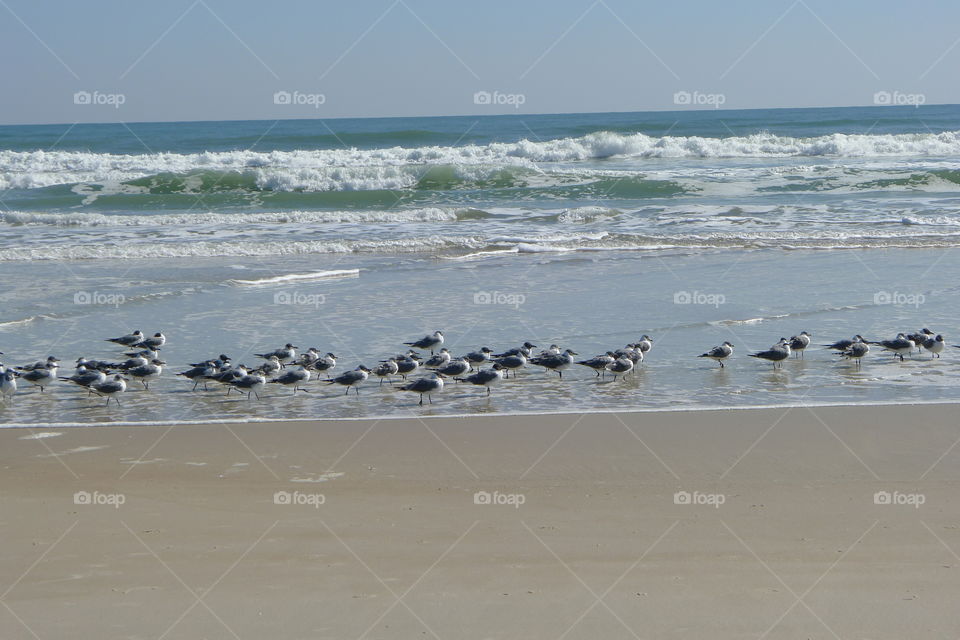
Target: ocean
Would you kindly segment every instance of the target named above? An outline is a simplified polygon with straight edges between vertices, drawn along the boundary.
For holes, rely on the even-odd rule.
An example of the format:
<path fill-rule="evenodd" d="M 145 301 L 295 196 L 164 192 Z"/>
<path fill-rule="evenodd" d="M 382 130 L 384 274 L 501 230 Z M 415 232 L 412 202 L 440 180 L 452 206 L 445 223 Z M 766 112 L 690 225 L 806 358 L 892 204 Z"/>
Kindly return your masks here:
<path fill-rule="evenodd" d="M 875 340 L 927 326 L 950 339 L 957 334 L 960 227 L 960 106 L 941 106 L 229 122 L 0 126 L 0 348 L 7 366 L 58 356 L 67 365 L 78 357 L 120 358 L 105 338 L 139 329 L 167 334 L 165 376 L 147 392 L 132 384 L 118 409 L 61 384 L 42 394 L 24 389 L 0 412 L 0 424 L 321 418 L 527 412 L 677 409 L 957 400 L 960 374 L 952 346 L 938 360 L 919 353 L 902 363 L 874 349 L 859 369 L 815 345 L 779 370 L 745 355 L 805 329 L 819 346 L 858 333 Z M 542 347 L 555 343 L 588 357 L 652 335 L 655 346 L 636 374 L 622 381 L 599 380 L 585 367 L 559 377 L 531 366 L 486 397 L 482 389 L 452 383 L 422 409 L 417 397 L 371 382 L 349 398 L 338 388 L 311 381 L 307 395 L 272 390 L 260 403 L 219 391 L 191 392 L 189 383 L 172 375 L 189 363 L 227 352 L 236 362 L 257 365 L 254 355 L 289 342 L 339 355 L 336 373 L 401 353 L 404 343 L 441 328 L 456 355 L 485 346 L 501 351 L 529 340 Z M 726 369 L 696 356 L 726 339 L 737 347 Z"/>

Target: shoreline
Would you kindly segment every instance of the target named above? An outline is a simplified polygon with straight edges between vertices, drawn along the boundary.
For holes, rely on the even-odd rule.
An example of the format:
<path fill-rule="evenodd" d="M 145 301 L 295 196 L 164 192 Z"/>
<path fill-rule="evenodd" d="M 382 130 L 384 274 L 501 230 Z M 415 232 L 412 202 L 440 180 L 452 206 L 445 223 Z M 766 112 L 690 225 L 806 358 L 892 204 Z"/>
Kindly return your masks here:
<path fill-rule="evenodd" d="M 960 399 L 939 399 L 935 401 L 923 401 L 907 402 L 898 400 L 886 402 L 879 401 L 820 403 L 776 404 L 766 405 L 736 405 L 715 407 L 639 408 L 621 409 L 599 408 L 580 412 L 568 410 L 550 411 L 442 414 L 416 415 L 414 408 L 406 415 L 395 414 L 379 416 L 348 416 L 332 418 L 273 418 L 251 417 L 247 419 L 226 418 L 222 419 L 171 421 L 155 420 L 112 422 L 17 423 L 0 423 L 0 431 L 8 429 L 51 429 L 55 428 L 76 429 L 92 427 L 162 427 L 220 425 L 236 425 L 357 422 L 369 421 L 477 419 L 514 418 L 534 418 L 540 416 L 577 416 L 619 414 L 623 415 L 640 414 L 672 414 L 693 413 L 789 410 L 796 409 L 886 407 L 949 407 L 960 403 Z"/>

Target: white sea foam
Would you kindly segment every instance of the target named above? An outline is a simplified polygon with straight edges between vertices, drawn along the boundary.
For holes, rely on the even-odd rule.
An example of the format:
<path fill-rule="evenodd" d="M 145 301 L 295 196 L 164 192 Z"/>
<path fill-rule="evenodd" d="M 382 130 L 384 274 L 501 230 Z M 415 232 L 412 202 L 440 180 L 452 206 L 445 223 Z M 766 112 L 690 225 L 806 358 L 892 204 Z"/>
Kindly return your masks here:
<path fill-rule="evenodd" d="M 183 242 L 99 243 L 63 244 L 54 246 L 22 247 L 0 249 L 0 261 L 120 259 L 172 258 L 201 257 L 238 257 L 287 256 L 340 253 L 422 253 L 446 250 L 467 249 L 480 249 L 488 245 L 488 241 L 480 237 L 458 236 L 430 236 L 426 237 L 374 240 L 288 241 L 266 241 L 262 240 L 214 242 L 201 241 Z"/>
<path fill-rule="evenodd" d="M 577 249 L 573 247 L 566 247 L 554 245 L 535 244 L 522 242 L 517 245 L 518 252 L 523 253 L 555 253 L 575 251 Z"/>
<path fill-rule="evenodd" d="M 559 214 L 557 218 L 559 222 L 570 224 L 581 224 L 601 221 L 619 216 L 621 212 L 615 209 L 597 206 L 585 206 L 565 210 Z"/>
<path fill-rule="evenodd" d="M 870 233 L 817 231 L 803 232 L 775 231 L 762 233 L 724 232 L 695 234 L 657 235 L 628 233 L 587 235 L 579 237 L 552 237 L 428 236 L 381 239 L 355 239 L 300 241 L 265 240 L 235 241 L 172 241 L 156 242 L 148 238 L 133 242 L 98 242 L 47 244 L 0 249 L 0 262 L 26 261 L 190 258 L 230 258 L 358 253 L 381 254 L 418 254 L 431 253 L 469 259 L 514 253 L 560 253 L 578 251 L 652 251 L 670 249 L 756 249 L 761 248 L 802 249 L 907 248 L 932 248 L 960 246 L 960 231 L 933 232 L 928 229 L 921 234 L 905 231 L 889 233 Z M 12 321 L 18 324 L 33 322 L 38 316 Z M 914 227 L 906 225 L 897 225 L 903 231 Z"/>
<path fill-rule="evenodd" d="M 133 226 L 158 227 L 162 226 L 280 224 L 332 224 L 345 223 L 358 224 L 436 222 L 454 222 L 458 220 L 458 209 L 421 208 L 408 210 L 386 211 L 302 211 L 239 213 L 193 213 L 134 215 L 109 215 L 82 212 L 48 213 L 9 211 L 0 213 L 0 221 L 8 224 L 95 227 L 105 226 L 126 227 Z M 471 210 L 463 209 L 464 215 L 470 215 Z"/>
<path fill-rule="evenodd" d="M 537 163 L 568 162 L 616 157 L 653 158 L 699 158 L 830 157 L 859 158 L 882 157 L 950 157 L 960 154 L 960 130 L 938 133 L 906 134 L 836 134 L 807 138 L 799 138 L 762 133 L 722 138 L 691 136 L 652 137 L 641 133 L 628 134 L 597 132 L 582 137 L 453 147 L 432 146 L 409 148 L 300 150 L 296 151 L 233 151 L 194 153 L 109 154 L 74 151 L 0 151 L 0 188 L 31 189 L 59 184 L 88 183 L 117 183 L 164 173 L 181 174 L 204 171 L 250 174 L 259 188 L 286 191 L 303 190 L 312 191 L 409 188 L 423 176 L 422 171 L 410 171 L 409 166 L 448 165 L 463 173 L 460 177 L 476 179 L 475 168 L 486 165 L 493 171 L 506 166 L 537 168 Z"/>
<path fill-rule="evenodd" d="M 901 219 L 901 223 L 905 225 L 924 226 L 935 226 L 939 227 L 946 226 L 960 226 L 960 217 L 942 216 L 905 216 Z"/>
<path fill-rule="evenodd" d="M 342 269 L 296 274 L 287 274 L 278 276 L 274 276 L 251 280 L 231 280 L 230 283 L 242 286 L 265 286 L 295 282 L 313 281 L 318 280 L 359 276 L 359 269 Z"/>

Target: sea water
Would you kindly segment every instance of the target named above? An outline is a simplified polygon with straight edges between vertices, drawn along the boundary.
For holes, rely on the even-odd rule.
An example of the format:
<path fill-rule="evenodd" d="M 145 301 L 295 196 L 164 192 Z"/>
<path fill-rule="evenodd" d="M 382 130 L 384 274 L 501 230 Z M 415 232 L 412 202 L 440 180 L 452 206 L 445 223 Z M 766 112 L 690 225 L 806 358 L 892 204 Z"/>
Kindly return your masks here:
<path fill-rule="evenodd" d="M 68 365 L 78 357 L 123 359 L 106 339 L 138 329 L 167 334 L 165 375 L 146 392 L 133 383 L 117 409 L 60 383 L 41 395 L 26 386 L 0 414 L 0 423 L 392 416 L 396 415 L 682 408 L 956 400 L 960 372 L 951 346 L 938 361 L 920 353 L 902 363 L 875 347 L 860 369 L 817 346 L 859 333 L 873 340 L 927 326 L 951 340 L 958 333 L 960 107 L 931 106 L 616 114 L 0 127 L 0 349 L 8 366 L 56 355 Z M 271 387 L 261 403 L 218 390 L 191 392 L 192 384 L 173 375 L 187 364 L 225 353 L 248 366 L 287 341 L 340 355 L 335 373 L 400 353 L 407 342 L 440 328 L 455 355 L 487 346 L 499 351 L 529 340 L 544 348 L 554 343 L 588 357 L 652 335 L 655 347 L 633 376 L 615 383 L 579 366 L 559 376 L 531 366 L 486 396 L 485 390 L 452 382 L 421 410 L 418 397 L 369 381 L 357 395 L 313 381 L 305 395 Z M 779 370 L 745 355 L 804 330 L 814 334 L 814 347 Z M 696 356 L 726 339 L 737 346 L 726 368 Z"/>

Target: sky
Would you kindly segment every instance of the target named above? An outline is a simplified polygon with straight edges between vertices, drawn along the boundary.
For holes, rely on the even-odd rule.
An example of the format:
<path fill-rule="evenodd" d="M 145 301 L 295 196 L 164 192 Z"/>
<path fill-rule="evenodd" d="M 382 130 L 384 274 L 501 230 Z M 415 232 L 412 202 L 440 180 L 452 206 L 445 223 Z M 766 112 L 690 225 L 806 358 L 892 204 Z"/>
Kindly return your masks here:
<path fill-rule="evenodd" d="M 262 1 L 235 0 L 89 1 L 0 0 L 0 56 L 6 88 L 0 110 L 0 124 L 365 117 L 635 111 L 873 105 L 877 103 L 959 103 L 960 3 L 871 1 L 781 0 L 642 2 L 626 0 L 491 0 L 467 3 L 448 0 Z"/>

